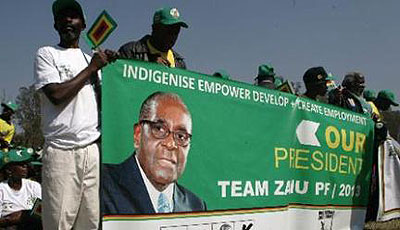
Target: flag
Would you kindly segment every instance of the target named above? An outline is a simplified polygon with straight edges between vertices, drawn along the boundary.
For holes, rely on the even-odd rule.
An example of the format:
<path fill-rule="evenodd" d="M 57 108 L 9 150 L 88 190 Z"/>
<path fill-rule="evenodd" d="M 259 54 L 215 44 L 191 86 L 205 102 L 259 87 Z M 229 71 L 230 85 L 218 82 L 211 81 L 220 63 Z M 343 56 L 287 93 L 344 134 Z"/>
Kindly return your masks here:
<path fill-rule="evenodd" d="M 93 49 L 97 48 L 100 44 L 102 44 L 115 29 L 117 26 L 117 24 L 109 14 L 104 10 L 97 18 L 87 33 L 87 41 L 91 47 Z"/>
<path fill-rule="evenodd" d="M 284 83 L 277 87 L 277 90 L 288 93 L 293 94 L 295 94 L 295 90 L 294 90 L 292 85 L 289 81 L 285 81 Z"/>

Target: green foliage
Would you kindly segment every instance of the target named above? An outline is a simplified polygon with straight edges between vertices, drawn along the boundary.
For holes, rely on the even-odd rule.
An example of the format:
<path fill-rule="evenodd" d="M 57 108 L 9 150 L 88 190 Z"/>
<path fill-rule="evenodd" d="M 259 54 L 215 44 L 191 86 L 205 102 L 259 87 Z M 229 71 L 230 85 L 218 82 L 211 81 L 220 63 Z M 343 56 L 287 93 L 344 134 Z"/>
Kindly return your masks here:
<path fill-rule="evenodd" d="M 18 146 L 31 147 L 36 149 L 41 148 L 44 142 L 44 138 L 42 133 L 41 126 L 40 99 L 39 95 L 36 91 L 33 86 L 28 87 L 21 87 L 19 90 L 19 94 L 16 99 L 16 103 L 20 106 L 19 107 L 15 115 L 16 124 L 22 129 L 22 132 L 18 132 L 14 137 L 13 141 L 13 145 Z"/>

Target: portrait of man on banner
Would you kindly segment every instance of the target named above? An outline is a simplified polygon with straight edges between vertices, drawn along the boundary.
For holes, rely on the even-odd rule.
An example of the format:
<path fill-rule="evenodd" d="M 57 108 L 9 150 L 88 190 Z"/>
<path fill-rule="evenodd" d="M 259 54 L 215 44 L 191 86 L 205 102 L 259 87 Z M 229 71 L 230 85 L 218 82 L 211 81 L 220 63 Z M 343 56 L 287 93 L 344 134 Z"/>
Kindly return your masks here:
<path fill-rule="evenodd" d="M 135 152 L 121 164 L 103 164 L 102 179 L 102 208 L 103 214 L 145 214 L 160 213 L 206 211 L 206 203 L 190 191 L 176 182 L 183 173 L 185 169 L 187 157 L 189 153 L 192 134 L 192 117 L 185 103 L 176 93 L 156 92 L 146 98 L 141 106 L 137 123 L 135 123 L 133 136 Z"/>

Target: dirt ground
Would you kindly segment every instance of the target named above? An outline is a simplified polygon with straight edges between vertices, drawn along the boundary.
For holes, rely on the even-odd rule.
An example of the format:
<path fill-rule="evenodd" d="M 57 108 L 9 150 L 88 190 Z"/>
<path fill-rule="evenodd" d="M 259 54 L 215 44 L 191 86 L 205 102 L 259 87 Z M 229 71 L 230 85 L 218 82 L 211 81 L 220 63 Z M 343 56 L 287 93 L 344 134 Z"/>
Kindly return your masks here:
<path fill-rule="evenodd" d="M 392 220 L 384 222 L 372 222 L 374 221 L 367 222 L 364 229 L 367 230 L 400 230 L 400 219 L 396 219 Z"/>

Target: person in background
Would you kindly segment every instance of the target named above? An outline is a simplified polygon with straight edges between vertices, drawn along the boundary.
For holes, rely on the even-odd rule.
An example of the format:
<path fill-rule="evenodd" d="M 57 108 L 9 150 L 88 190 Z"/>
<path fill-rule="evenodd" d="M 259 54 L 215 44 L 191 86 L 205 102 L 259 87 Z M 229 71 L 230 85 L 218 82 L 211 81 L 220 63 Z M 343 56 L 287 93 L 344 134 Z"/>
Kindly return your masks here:
<path fill-rule="evenodd" d="M 328 75 L 324 68 L 319 66 L 320 67 L 314 67 L 310 68 L 304 73 L 303 78 L 304 83 L 306 88 L 306 92 L 301 96 L 306 97 L 315 100 L 319 100 L 319 98 L 324 97 L 326 94 L 328 89 L 327 82 L 329 80 Z"/>
<path fill-rule="evenodd" d="M 358 113 L 367 114 L 372 114 L 372 109 L 368 103 L 362 98 L 362 94 L 365 88 L 365 78 L 363 74 L 359 72 L 351 72 L 346 75 L 342 83 L 342 87 L 339 87 L 329 92 L 329 103 L 334 105 L 348 109 Z"/>
<path fill-rule="evenodd" d="M 5 175 L 5 179 L 0 182 L 0 227 L 4 227 L 7 229 L 22 229 L 27 230 L 32 229 L 42 229 L 40 217 L 32 215 L 31 211 L 38 199 L 41 200 L 41 185 L 34 181 L 27 179 L 28 173 L 28 165 L 31 159 L 31 156 L 27 149 L 19 150 L 13 149 L 1 156 L 2 170 Z"/>
<path fill-rule="evenodd" d="M 391 106 L 398 106 L 395 95 L 391 90 L 387 89 L 379 92 L 378 95 L 374 101 L 370 101 L 368 102 L 372 108 L 372 118 L 375 123 L 374 138 L 374 153 L 373 157 L 371 174 L 370 197 L 367 212 L 366 220 L 375 220 L 377 215 L 378 208 L 380 200 L 379 199 L 379 176 L 378 169 L 379 165 L 378 158 L 378 148 L 384 145 L 384 142 L 391 139 L 383 117 L 382 112 L 389 110 Z M 396 164 L 396 161 L 390 161 L 394 164 Z"/>
<path fill-rule="evenodd" d="M 365 91 L 364 89 L 363 95 L 364 99 L 368 102 L 373 101 L 376 99 L 376 92 L 374 90 L 370 89 L 366 89 Z"/>
<path fill-rule="evenodd" d="M 274 69 L 271 65 L 263 64 L 258 67 L 258 74 L 256 78 L 255 79 L 255 85 L 263 87 L 270 89 L 274 89 L 276 88 L 274 83 L 275 81 L 275 76 Z"/>
<path fill-rule="evenodd" d="M 396 98 L 394 93 L 389 89 L 387 89 L 379 91 L 378 95 L 374 101 L 369 102 L 372 108 L 373 112 L 372 112 L 374 120 L 381 121 L 383 120 L 383 116 L 381 112 L 386 111 L 388 111 L 391 107 L 392 106 L 396 106 L 400 105 L 396 102 Z"/>
<path fill-rule="evenodd" d="M 154 14 L 151 35 L 146 35 L 138 41 L 129 42 L 121 46 L 118 51 L 121 58 L 128 59 L 134 59 L 158 63 L 159 64 L 174 68 L 174 67 L 179 68 L 186 69 L 186 65 L 182 56 L 172 49 L 176 43 L 179 34 L 182 27 L 184 28 L 188 28 L 187 23 L 182 19 L 179 11 L 175 8 L 168 7 L 159 9 Z"/>
<path fill-rule="evenodd" d="M 2 114 L 0 116 L 0 148 L 3 152 L 7 152 L 10 146 L 10 144 L 15 133 L 15 127 L 13 123 L 11 122 L 12 118 L 16 111 L 18 107 L 17 105 L 10 101 L 9 102 L 1 104 L 3 108 Z"/>
<path fill-rule="evenodd" d="M 222 70 L 219 70 L 212 74 L 214 75 L 211 75 L 217 77 L 228 80 L 232 78 L 231 77 L 230 75 L 227 71 L 220 69 Z"/>

